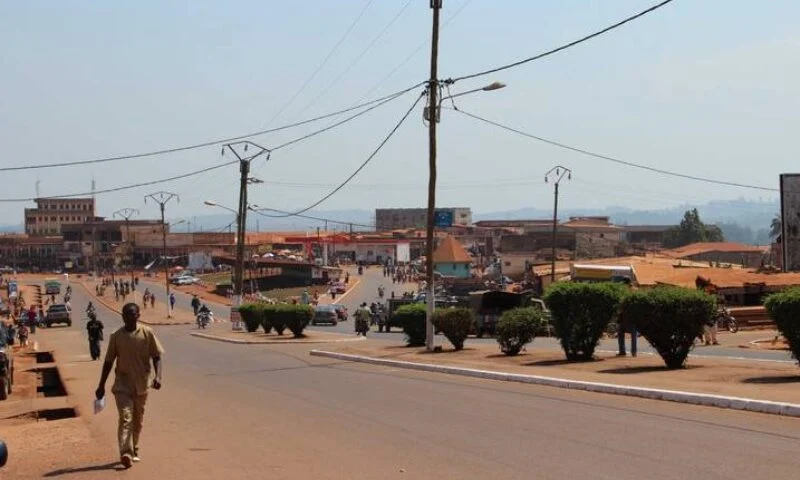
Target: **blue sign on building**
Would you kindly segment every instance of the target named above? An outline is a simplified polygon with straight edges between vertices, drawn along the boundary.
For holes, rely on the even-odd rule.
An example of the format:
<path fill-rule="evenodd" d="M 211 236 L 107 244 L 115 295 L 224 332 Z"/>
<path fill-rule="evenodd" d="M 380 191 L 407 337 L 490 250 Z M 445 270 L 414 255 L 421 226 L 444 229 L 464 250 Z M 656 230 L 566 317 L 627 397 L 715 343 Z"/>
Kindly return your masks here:
<path fill-rule="evenodd" d="M 438 210 L 438 208 L 435 212 L 435 216 L 434 223 L 436 227 L 451 227 L 454 222 L 454 212 L 451 210 Z"/>

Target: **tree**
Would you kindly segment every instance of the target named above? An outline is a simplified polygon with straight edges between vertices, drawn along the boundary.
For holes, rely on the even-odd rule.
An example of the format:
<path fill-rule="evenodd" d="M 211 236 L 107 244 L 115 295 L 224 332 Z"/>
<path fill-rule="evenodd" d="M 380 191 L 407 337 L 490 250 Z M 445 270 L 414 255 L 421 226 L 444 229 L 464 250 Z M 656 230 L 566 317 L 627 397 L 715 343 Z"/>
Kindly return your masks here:
<path fill-rule="evenodd" d="M 770 234 L 769 234 L 771 238 L 777 238 L 782 232 L 782 218 L 780 212 L 773 217 L 770 226 Z"/>
<path fill-rule="evenodd" d="M 724 236 L 721 229 L 714 225 L 707 225 L 702 222 L 699 216 L 697 208 L 686 211 L 680 225 L 667 230 L 664 241 L 664 246 L 668 248 L 674 248 L 698 242 L 720 242 L 724 241 Z"/>

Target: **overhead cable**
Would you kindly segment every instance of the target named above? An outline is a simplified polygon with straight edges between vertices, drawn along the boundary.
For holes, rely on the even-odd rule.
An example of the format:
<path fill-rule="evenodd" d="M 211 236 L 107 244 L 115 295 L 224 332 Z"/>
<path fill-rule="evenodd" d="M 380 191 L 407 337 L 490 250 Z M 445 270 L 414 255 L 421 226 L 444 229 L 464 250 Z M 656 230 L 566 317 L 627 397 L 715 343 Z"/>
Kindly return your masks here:
<path fill-rule="evenodd" d="M 306 88 L 322 69 L 350 34 L 374 1 L 375 0 L 368 0 L 359 13 L 319 65 L 315 69 L 296 92 L 292 96 L 273 116 L 267 123 L 267 126 L 280 116 L 297 98 Z"/>
<path fill-rule="evenodd" d="M 522 131 L 476 115 L 465 111 L 457 107 L 455 110 L 462 114 L 477 120 L 520 135 L 564 149 L 627 166 L 665 175 L 719 185 L 751 189 L 764 191 L 777 192 L 779 189 L 761 186 L 721 180 L 689 174 L 666 170 L 632 162 L 601 154 L 582 149 Z"/>
<path fill-rule="evenodd" d="M 445 80 L 444 83 L 451 84 L 459 81 L 487 75 L 522 65 L 557 53 L 604 34 L 650 13 L 670 3 L 675 0 L 665 0 L 644 10 L 636 14 L 626 18 L 603 29 L 558 47 L 538 54 L 528 58 L 508 64 L 475 73 Z"/>
<path fill-rule="evenodd" d="M 257 208 L 251 208 L 250 210 L 259 215 L 270 218 L 287 218 L 292 216 L 302 218 L 324 222 L 338 224 L 369 228 L 375 228 L 375 225 L 369 225 L 352 222 L 341 221 L 328 218 L 314 216 L 301 214 L 292 214 L 292 212 L 272 208 L 262 207 Z M 263 213 L 265 211 L 270 211 L 283 214 L 285 215 L 282 217 L 276 217 L 276 216 Z"/>
<path fill-rule="evenodd" d="M 284 130 L 308 124 L 382 102 L 400 95 L 416 88 L 425 82 L 421 82 L 407 88 L 370 101 L 361 103 L 345 109 L 285 125 L 233 137 L 225 138 L 184 146 L 126 155 L 77 161 L 34 165 L 26 165 L 7 167 L 0 167 L 0 172 L 66 167 L 110 162 L 147 157 L 173 153 L 223 144 Z"/>
<path fill-rule="evenodd" d="M 323 203 L 337 193 L 343 188 L 365 168 L 370 162 L 388 142 L 413 111 L 425 94 L 424 91 L 415 101 L 399 121 L 377 147 L 357 169 L 340 184 L 325 196 L 308 206 L 288 214 L 273 216 L 276 218 L 281 218 L 299 215 L 308 211 Z"/>

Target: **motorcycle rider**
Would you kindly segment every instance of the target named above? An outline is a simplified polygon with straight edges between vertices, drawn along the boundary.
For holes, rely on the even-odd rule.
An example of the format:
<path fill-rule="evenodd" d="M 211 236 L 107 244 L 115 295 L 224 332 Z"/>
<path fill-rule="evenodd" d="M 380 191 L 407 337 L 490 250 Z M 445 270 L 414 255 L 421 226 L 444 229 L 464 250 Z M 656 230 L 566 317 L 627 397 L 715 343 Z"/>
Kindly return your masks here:
<path fill-rule="evenodd" d="M 385 287 L 382 285 L 381 284 L 378 288 L 378 294 L 379 298 L 383 299 L 385 292 Z"/>
<path fill-rule="evenodd" d="M 91 319 L 91 316 L 96 315 L 96 308 L 91 301 L 90 301 L 86 309 L 86 313 Z"/>
<path fill-rule="evenodd" d="M 202 304 L 197 311 L 197 318 L 196 316 L 198 327 L 203 328 L 209 323 L 210 319 L 211 311 L 206 304 Z"/>

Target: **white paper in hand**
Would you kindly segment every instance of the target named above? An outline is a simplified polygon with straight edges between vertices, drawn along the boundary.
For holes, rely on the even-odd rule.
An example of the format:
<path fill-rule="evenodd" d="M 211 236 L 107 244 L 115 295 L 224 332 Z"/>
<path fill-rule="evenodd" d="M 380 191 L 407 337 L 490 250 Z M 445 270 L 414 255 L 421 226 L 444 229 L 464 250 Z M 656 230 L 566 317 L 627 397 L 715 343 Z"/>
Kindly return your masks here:
<path fill-rule="evenodd" d="M 97 414 L 102 411 L 105 407 L 105 397 L 101 398 L 94 401 L 94 414 Z"/>

